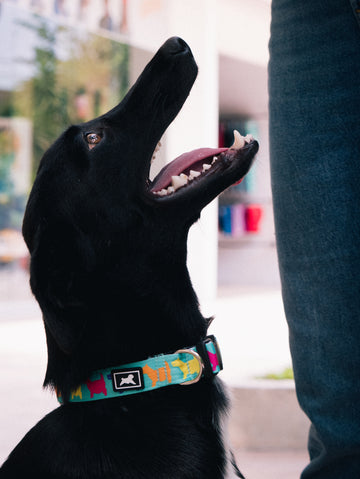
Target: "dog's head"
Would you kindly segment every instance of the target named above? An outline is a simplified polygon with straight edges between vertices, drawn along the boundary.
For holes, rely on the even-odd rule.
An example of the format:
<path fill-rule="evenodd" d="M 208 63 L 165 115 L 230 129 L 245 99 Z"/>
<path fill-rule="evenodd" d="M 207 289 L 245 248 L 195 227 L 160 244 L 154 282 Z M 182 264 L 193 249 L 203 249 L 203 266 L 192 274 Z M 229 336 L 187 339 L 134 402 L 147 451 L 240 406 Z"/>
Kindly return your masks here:
<path fill-rule="evenodd" d="M 198 217 L 202 208 L 227 187 L 245 175 L 258 148 L 257 141 L 244 142 L 230 149 L 201 149 L 183 155 L 165 167 L 153 181 L 149 180 L 150 163 L 157 143 L 182 106 L 189 93 L 197 74 L 197 67 L 189 47 L 180 38 L 170 38 L 158 51 L 121 103 L 107 113 L 89 122 L 71 127 L 61 135 L 44 155 L 30 196 L 24 220 L 23 233 L 31 255 L 31 286 L 43 311 L 48 340 L 49 358 L 48 380 L 56 382 L 53 377 L 60 375 L 53 363 L 77 361 L 87 370 L 99 365 L 99 358 L 105 363 L 111 363 L 115 355 L 129 359 L 140 350 L 142 355 L 177 346 L 177 340 L 183 345 L 197 330 L 197 336 L 204 333 L 205 323 L 199 313 L 186 268 L 186 243 L 188 228 Z M 182 319 L 179 324 L 171 319 L 181 314 Z"/>

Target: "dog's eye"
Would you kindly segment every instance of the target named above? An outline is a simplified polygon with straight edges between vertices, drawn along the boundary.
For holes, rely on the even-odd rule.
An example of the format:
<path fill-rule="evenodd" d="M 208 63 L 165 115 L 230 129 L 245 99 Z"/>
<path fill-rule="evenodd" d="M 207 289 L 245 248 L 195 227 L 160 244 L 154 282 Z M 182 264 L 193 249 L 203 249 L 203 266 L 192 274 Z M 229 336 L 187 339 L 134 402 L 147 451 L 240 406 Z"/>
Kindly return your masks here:
<path fill-rule="evenodd" d="M 90 149 L 94 148 L 101 140 L 102 138 L 99 134 L 95 133 L 88 133 L 86 136 L 86 140 L 88 144 Z"/>

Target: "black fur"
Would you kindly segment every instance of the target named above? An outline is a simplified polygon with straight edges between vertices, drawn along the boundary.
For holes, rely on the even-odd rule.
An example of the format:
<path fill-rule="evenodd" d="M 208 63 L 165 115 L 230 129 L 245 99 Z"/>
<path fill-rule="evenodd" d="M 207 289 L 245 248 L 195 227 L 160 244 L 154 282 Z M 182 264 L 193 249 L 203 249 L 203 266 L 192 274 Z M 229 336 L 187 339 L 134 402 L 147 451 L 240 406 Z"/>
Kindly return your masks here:
<path fill-rule="evenodd" d="M 68 128 L 44 155 L 28 202 L 23 225 L 23 233 L 31 255 L 31 288 L 42 309 L 48 348 L 48 365 L 44 385 L 56 388 L 65 398 L 95 370 L 127 363 L 195 344 L 206 336 L 207 322 L 200 313 L 186 266 L 186 243 L 189 226 L 199 217 L 201 209 L 224 189 L 246 173 L 259 146 L 254 141 L 241 150 L 225 153 L 215 172 L 165 198 L 154 195 L 149 188 L 150 159 L 158 141 L 183 104 L 197 75 L 197 68 L 189 47 L 181 39 L 171 38 L 162 46 L 122 102 L 108 113 L 90 122 Z M 43 418 L 18 445 L 0 471 L 1 478 L 74 479 L 156 478 L 179 479 L 223 478 L 227 454 L 222 443 L 220 419 L 227 406 L 227 400 L 219 379 L 210 378 L 188 387 L 174 386 L 133 396 L 78 404 L 66 403 Z M 102 140 L 91 150 L 86 140 L 87 133 L 97 133 Z"/>

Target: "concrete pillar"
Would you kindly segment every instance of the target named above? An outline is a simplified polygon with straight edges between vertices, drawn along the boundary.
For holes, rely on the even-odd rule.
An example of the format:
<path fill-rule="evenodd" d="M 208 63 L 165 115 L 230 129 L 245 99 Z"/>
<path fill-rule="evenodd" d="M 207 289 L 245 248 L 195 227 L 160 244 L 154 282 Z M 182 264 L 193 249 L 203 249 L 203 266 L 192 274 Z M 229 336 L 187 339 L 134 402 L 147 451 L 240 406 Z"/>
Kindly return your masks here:
<path fill-rule="evenodd" d="M 159 170 L 165 162 L 169 162 L 184 152 L 200 147 L 217 147 L 218 129 L 218 60 L 217 37 L 217 0 L 134 0 L 129 3 L 130 45 L 153 53 L 170 36 L 180 36 L 190 45 L 199 68 L 199 74 L 189 97 L 179 115 L 168 129 L 163 139 L 163 146 L 154 169 Z M 191 228 L 188 244 L 188 264 L 192 280 L 204 314 L 213 314 L 211 303 L 215 298 L 217 283 L 217 204 L 214 202 L 203 211 L 200 221 Z M 134 80 L 146 62 L 140 60 L 140 51 L 132 68 Z"/>
<path fill-rule="evenodd" d="M 216 147 L 218 139 L 218 69 L 216 0 L 199 0 L 195 2 L 190 0 L 168 0 L 166 4 L 169 36 L 177 35 L 183 38 L 190 46 L 199 67 L 199 74 L 191 93 L 181 112 L 168 130 L 166 139 L 167 157 L 170 161 L 185 151 L 200 147 Z M 188 245 L 188 265 L 192 281 L 199 298 L 201 308 L 204 314 L 213 314 L 212 303 L 216 296 L 217 278 L 217 202 L 215 201 L 203 210 L 200 220 L 190 230 Z"/>

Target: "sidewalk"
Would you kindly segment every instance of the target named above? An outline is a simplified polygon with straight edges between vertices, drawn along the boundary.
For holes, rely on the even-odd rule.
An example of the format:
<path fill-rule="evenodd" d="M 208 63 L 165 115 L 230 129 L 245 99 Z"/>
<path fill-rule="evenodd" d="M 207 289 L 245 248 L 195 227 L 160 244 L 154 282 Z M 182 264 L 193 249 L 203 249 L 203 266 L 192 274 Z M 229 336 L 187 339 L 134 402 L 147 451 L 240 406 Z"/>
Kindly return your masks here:
<path fill-rule="evenodd" d="M 304 469 L 308 462 L 307 455 L 305 452 L 284 451 L 271 451 L 266 452 L 262 451 L 236 451 L 235 455 L 239 469 L 247 479 L 299 479 L 302 470 Z"/>
<path fill-rule="evenodd" d="M 0 361 L 1 367 L 0 396 L 2 400 L 2 407 L 0 411 L 0 464 L 29 429 L 45 414 L 58 406 L 55 399 L 48 391 L 42 391 L 42 383 L 46 366 L 46 344 L 40 312 L 35 301 L 26 297 L 21 301 L 0 301 Z M 219 297 L 214 304 L 215 319 L 210 332 L 217 336 L 222 351 L 225 367 L 220 377 L 232 388 L 241 388 L 251 383 L 254 377 L 261 376 L 268 372 L 277 372 L 290 365 L 290 356 L 288 347 L 287 330 L 279 291 L 238 291 L 226 289 L 219 292 Z M 294 450 L 274 450 L 258 451 L 253 448 L 249 451 L 235 444 L 236 454 L 240 469 L 244 472 L 248 479 L 298 479 L 301 471 L 307 463 L 307 456 L 305 448 Z M 237 416 L 245 413 L 244 408 L 235 406 L 232 414 Z M 260 428 L 264 424 L 259 410 Z"/>

